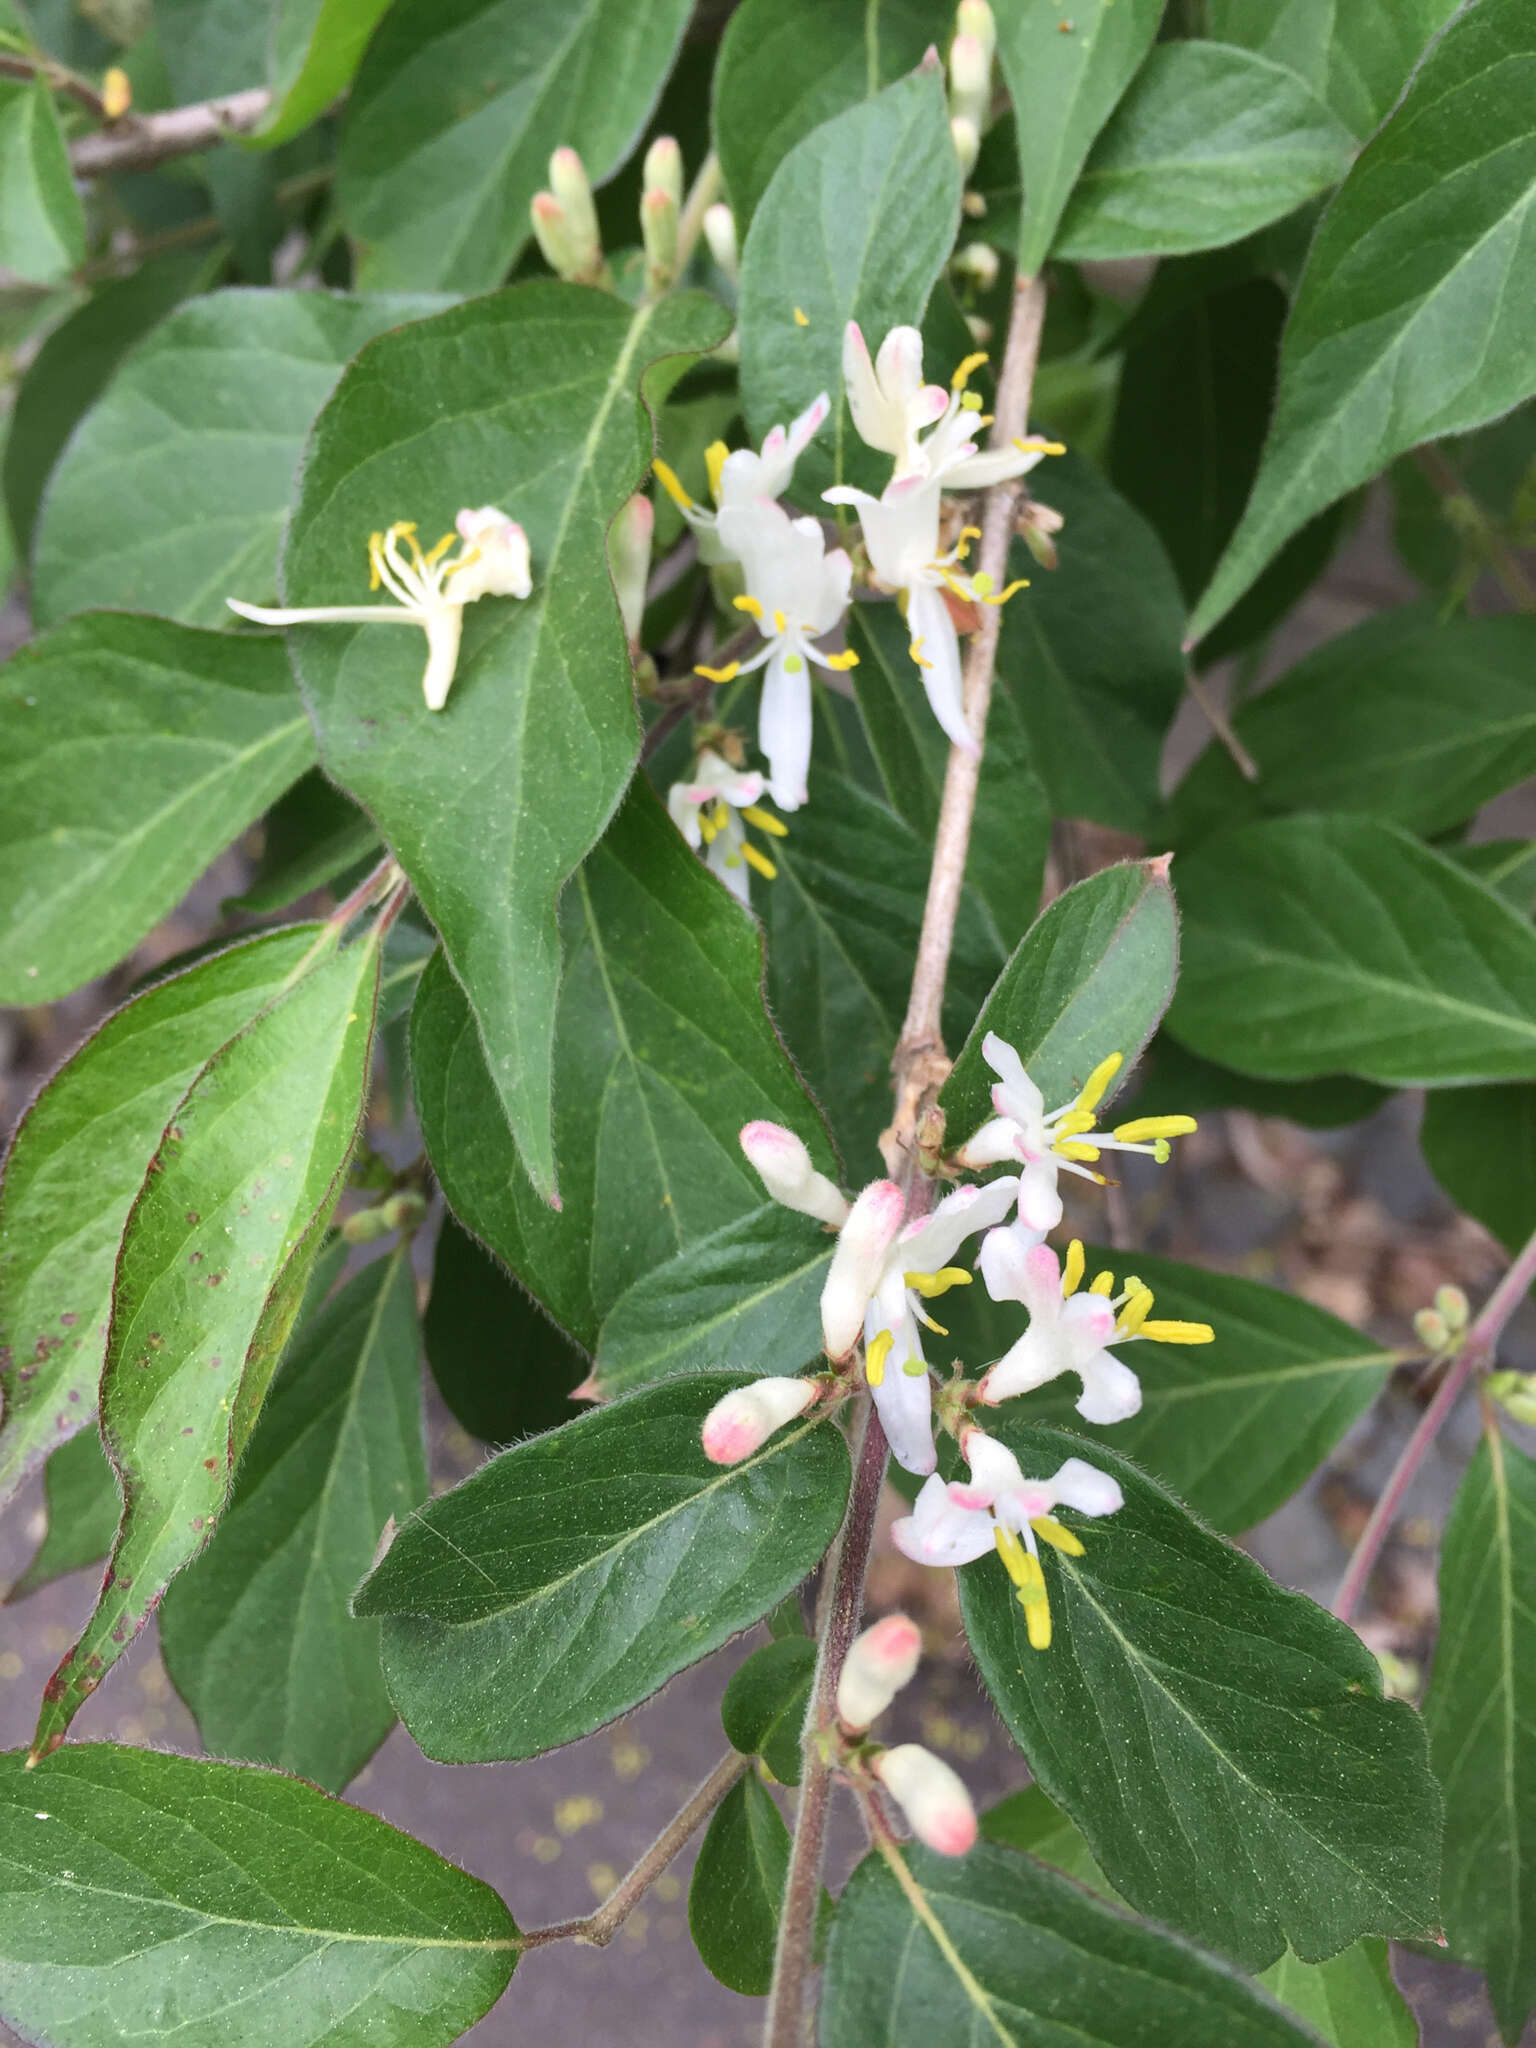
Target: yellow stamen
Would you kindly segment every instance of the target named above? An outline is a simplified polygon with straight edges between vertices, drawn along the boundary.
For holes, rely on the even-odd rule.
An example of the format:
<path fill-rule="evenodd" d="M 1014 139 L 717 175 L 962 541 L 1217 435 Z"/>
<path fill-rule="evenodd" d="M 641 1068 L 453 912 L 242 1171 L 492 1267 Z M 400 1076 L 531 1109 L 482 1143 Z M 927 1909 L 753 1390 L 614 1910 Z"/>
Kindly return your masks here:
<path fill-rule="evenodd" d="M 776 879 L 777 869 L 773 862 L 750 842 L 744 840 L 741 847 L 741 853 L 746 862 L 767 880 Z"/>
<path fill-rule="evenodd" d="M 782 609 L 774 609 L 773 619 L 776 632 L 782 635 L 787 629 L 786 617 Z"/>
<path fill-rule="evenodd" d="M 1076 1100 L 1076 1108 L 1083 1110 L 1096 1110 L 1108 1087 L 1123 1064 L 1123 1057 L 1118 1051 L 1109 1055 L 1096 1066 Z"/>
<path fill-rule="evenodd" d="M 1102 1270 L 1096 1275 L 1090 1286 L 1088 1291 L 1094 1294 L 1109 1296 L 1114 1292 L 1114 1277 L 1112 1272 L 1108 1270 Z"/>
<path fill-rule="evenodd" d="M 369 536 L 370 592 L 381 588 L 382 580 L 380 564 L 384 539 L 383 533 L 376 531 Z"/>
<path fill-rule="evenodd" d="M 733 661 L 720 668 L 714 668 L 701 664 L 695 665 L 695 673 L 717 684 L 729 682 L 736 677 L 740 669 L 740 662 Z"/>
<path fill-rule="evenodd" d="M 878 1388 L 882 1383 L 885 1375 L 886 1361 L 894 1343 L 894 1333 L 887 1329 L 879 1332 L 866 1348 L 865 1367 L 866 1382 L 872 1388 Z"/>
<path fill-rule="evenodd" d="M 1038 436 L 1013 437 L 1013 446 L 1021 452 L 1028 453 L 1037 453 L 1049 456 L 1059 456 L 1066 452 L 1066 444 L 1050 441 Z"/>
<path fill-rule="evenodd" d="M 1081 1140 L 1075 1139 L 1054 1144 L 1052 1150 L 1061 1157 L 1077 1162 L 1084 1163 L 1096 1161 L 1101 1156 L 1099 1148 Z"/>
<path fill-rule="evenodd" d="M 748 593 L 736 597 L 732 600 L 734 608 L 747 614 L 760 623 L 764 615 L 764 609 L 760 601 Z"/>
<path fill-rule="evenodd" d="M 660 458 L 653 460 L 653 471 L 667 494 L 680 510 L 687 511 L 694 509 L 694 501 L 686 490 L 670 465 Z"/>
<path fill-rule="evenodd" d="M 445 581 L 455 576 L 481 559 L 481 549 L 476 545 L 469 545 L 461 555 L 448 565 L 445 574 Z"/>
<path fill-rule="evenodd" d="M 1030 1600 L 1021 1592 L 1018 1597 L 1025 1610 L 1026 1628 L 1031 1647 L 1039 1652 L 1049 1649 L 1052 1639 L 1052 1620 L 1047 1596 L 1042 1584 L 1037 1600 Z"/>
<path fill-rule="evenodd" d="M 458 536 L 453 530 L 443 536 L 424 557 L 425 565 L 430 568 L 436 565 L 454 544 Z"/>
<path fill-rule="evenodd" d="M 741 813 L 744 820 L 773 836 L 780 837 L 787 836 L 789 829 L 783 821 L 773 814 L 756 805 L 744 806 Z"/>
<path fill-rule="evenodd" d="M 903 1273 L 903 1284 L 927 1300 L 943 1295 L 953 1287 L 971 1285 L 974 1275 L 967 1270 L 951 1266 L 933 1272 L 909 1271 Z"/>
<path fill-rule="evenodd" d="M 993 1533 L 996 1546 L 1017 1589 L 1016 1597 L 1025 1611 L 1027 1633 L 1032 1647 L 1040 1651 L 1050 1646 L 1052 1630 L 1048 1595 L 1040 1562 L 1024 1546 L 1017 1536 L 998 1525 Z"/>
<path fill-rule="evenodd" d="M 1113 1135 L 1117 1139 L 1129 1142 L 1136 1142 L 1187 1135 L 1198 1129 L 1196 1119 L 1186 1115 L 1169 1115 L 1139 1118 L 1115 1128 Z"/>
<path fill-rule="evenodd" d="M 699 810 L 698 823 L 703 840 L 706 845 L 711 844 L 721 829 L 720 821 L 714 816 L 714 805 L 706 805 Z"/>
<path fill-rule="evenodd" d="M 1007 585 L 1000 593 L 994 594 L 989 593 L 984 594 L 984 602 L 995 607 L 999 607 L 1007 603 L 1017 591 L 1030 587 L 1029 579 L 1019 578 Z"/>
<path fill-rule="evenodd" d="M 1132 1294 L 1121 1310 L 1117 1320 L 1116 1329 L 1119 1336 L 1127 1337 L 1132 1336 L 1142 1329 L 1153 1305 L 1153 1295 L 1150 1290 L 1143 1288 Z"/>
<path fill-rule="evenodd" d="M 955 370 L 951 380 L 951 389 L 958 392 L 964 391 L 971 374 L 989 360 L 987 352 L 982 351 L 967 355 Z"/>
<path fill-rule="evenodd" d="M 710 491 L 717 504 L 720 500 L 721 474 L 729 452 L 727 444 L 722 440 L 716 440 L 706 448 L 705 459 Z"/>
<path fill-rule="evenodd" d="M 914 1308 L 914 1312 L 922 1323 L 933 1333 L 947 1337 L 950 1333 L 947 1327 L 939 1324 L 919 1306 Z M 916 1361 L 909 1359 L 903 1369 L 915 1375 Z"/>
<path fill-rule="evenodd" d="M 1172 1320 L 1143 1322 L 1139 1332 L 1141 1336 L 1157 1342 L 1176 1344 L 1202 1344 L 1214 1341 L 1214 1329 L 1208 1324 Z"/>
<path fill-rule="evenodd" d="M 855 651 L 848 649 L 843 652 L 826 657 L 826 664 L 830 669 L 846 672 L 859 665 L 859 657 Z"/>
<path fill-rule="evenodd" d="M 972 580 L 972 587 L 975 595 L 983 601 L 987 600 L 994 587 L 993 579 L 987 571 L 978 571 Z"/>
<path fill-rule="evenodd" d="M 1081 1281 L 1085 1268 L 1084 1248 L 1080 1240 L 1074 1239 L 1069 1243 L 1062 1278 L 1062 1293 L 1065 1298 L 1075 1292 Z"/>
<path fill-rule="evenodd" d="M 1090 1109 L 1073 1108 L 1060 1118 L 1054 1128 L 1054 1136 L 1058 1139 L 1075 1137 L 1092 1130 L 1096 1121 L 1095 1112 Z"/>
<path fill-rule="evenodd" d="M 909 649 L 909 657 L 922 669 L 930 669 L 935 665 L 923 656 L 921 650 L 924 644 L 924 638 L 918 638 L 911 642 Z"/>
<path fill-rule="evenodd" d="M 1031 1527 L 1038 1536 L 1060 1552 L 1070 1556 L 1081 1556 L 1085 1554 L 1085 1547 L 1075 1533 L 1068 1529 L 1052 1516 L 1031 1517 Z"/>
<path fill-rule="evenodd" d="M 809 318 L 797 304 L 793 310 L 793 316 L 796 325 L 802 328 L 808 327 L 810 323 Z"/>
<path fill-rule="evenodd" d="M 994 1523 L 994 1545 L 1015 1585 L 1022 1586 L 1029 1580 L 1028 1566 L 1030 1561 L 1029 1553 L 1017 1533 L 1000 1523 Z"/>

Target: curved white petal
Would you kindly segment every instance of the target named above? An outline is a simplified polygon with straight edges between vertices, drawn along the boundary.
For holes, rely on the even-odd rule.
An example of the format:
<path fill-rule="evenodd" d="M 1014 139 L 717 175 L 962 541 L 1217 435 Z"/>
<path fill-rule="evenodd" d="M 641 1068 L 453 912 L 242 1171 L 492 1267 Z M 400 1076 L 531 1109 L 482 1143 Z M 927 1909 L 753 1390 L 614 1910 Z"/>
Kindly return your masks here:
<path fill-rule="evenodd" d="M 906 1207 L 901 1189 L 891 1181 L 876 1181 L 865 1188 L 856 1199 L 841 1230 L 821 1299 L 824 1342 L 830 1357 L 840 1360 L 850 1353 L 864 1327 L 866 1308 L 880 1285 Z"/>
<path fill-rule="evenodd" d="M 1042 458 L 1043 450 L 1023 451 L 1010 447 L 999 450 L 986 450 L 949 462 L 942 472 L 946 488 L 957 490 L 981 489 L 1004 480 L 1022 476 L 1034 468 Z"/>
<path fill-rule="evenodd" d="M 803 664 L 797 673 L 786 670 L 784 652 L 776 650 L 767 664 L 759 711 L 759 748 L 769 761 L 771 794 L 776 805 L 785 812 L 797 809 L 806 801 L 808 769 L 813 737 L 812 706 L 809 671 Z"/>
<path fill-rule="evenodd" d="M 1003 1176 L 986 1185 L 959 1187 L 943 1198 L 931 1214 L 898 1241 L 903 1263 L 908 1270 L 936 1271 L 951 1264 L 965 1238 L 998 1224 L 1012 1206 L 1018 1189 L 1013 1176 Z"/>
<path fill-rule="evenodd" d="M 1010 1117 L 998 1117 L 988 1121 L 956 1152 L 956 1163 L 965 1169 L 975 1171 L 1007 1161 L 1017 1164 L 1020 1158 L 1016 1143 L 1021 1134 L 1019 1125 Z"/>
<path fill-rule="evenodd" d="M 1071 1360 L 1043 1327 L 1031 1325 L 1002 1358 L 985 1376 L 982 1383 L 982 1399 L 991 1406 L 1036 1389 L 1071 1368 Z"/>
<path fill-rule="evenodd" d="M 993 1519 L 986 1509 L 966 1509 L 952 1505 L 945 1482 L 934 1472 L 921 1488 L 912 1514 L 895 1521 L 890 1532 L 898 1550 L 913 1561 L 936 1566 L 956 1566 L 979 1558 L 994 1548 Z"/>
<path fill-rule="evenodd" d="M 256 623 L 279 626 L 309 623 L 404 623 L 425 629 L 427 620 L 421 611 L 393 605 L 345 606 L 287 609 L 255 606 L 238 600 L 226 599 L 226 606 L 237 614 Z"/>
<path fill-rule="evenodd" d="M 1061 1222 L 1064 1207 L 1058 1191 L 1059 1164 L 1053 1155 L 1027 1161 L 1020 1178 L 1019 1199 L 1019 1218 L 1033 1231 L 1048 1232 Z"/>
<path fill-rule="evenodd" d="M 1116 1512 L 1124 1505 L 1124 1495 L 1119 1485 L 1112 1477 L 1074 1456 L 1066 1460 L 1049 1483 L 1056 1502 L 1091 1516 L 1100 1516 Z"/>
<path fill-rule="evenodd" d="M 962 672 L 956 628 L 939 589 L 928 583 L 914 583 L 910 589 L 907 625 L 919 654 L 920 677 L 932 711 L 951 742 L 971 754 L 980 751 L 964 715 L 962 703 Z"/>
<path fill-rule="evenodd" d="M 908 1471 L 919 1475 L 933 1473 L 936 1463 L 931 1412 L 931 1383 L 926 1369 L 920 1374 L 909 1373 L 896 1363 L 897 1346 L 889 1356 L 881 1383 L 872 1390 L 874 1403 L 895 1459 Z"/>
<path fill-rule="evenodd" d="M 1140 1381 L 1134 1371 L 1107 1351 L 1099 1351 L 1088 1358 L 1079 1360 L 1076 1367 L 1082 1378 L 1083 1392 L 1076 1404 L 1077 1412 L 1087 1421 L 1097 1424 L 1115 1424 L 1136 1415 L 1142 1404 Z"/>
<path fill-rule="evenodd" d="M 995 1104 L 1002 1114 L 1010 1116 L 1023 1125 L 1039 1121 L 1044 1112 L 1044 1098 L 1039 1088 L 1030 1078 L 1017 1051 L 997 1034 L 990 1031 L 983 1039 L 983 1056 L 997 1077 L 1000 1088 L 1008 1098 L 1006 1104 Z M 994 1099 L 1000 1091 L 994 1090 Z"/>

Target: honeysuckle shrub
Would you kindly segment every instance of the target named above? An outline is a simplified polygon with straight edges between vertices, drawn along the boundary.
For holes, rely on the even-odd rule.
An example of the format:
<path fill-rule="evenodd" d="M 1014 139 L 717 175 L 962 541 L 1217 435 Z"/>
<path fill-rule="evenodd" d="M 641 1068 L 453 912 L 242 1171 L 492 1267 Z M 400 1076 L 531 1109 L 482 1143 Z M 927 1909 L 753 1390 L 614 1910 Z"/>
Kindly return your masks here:
<path fill-rule="evenodd" d="M 11 396 L 3 486 L 15 576 L 36 625 L 0 690 L 0 1002 L 43 1006 L 115 970 L 113 1008 L 25 1109 L 0 1184 L 0 1500 L 44 1474 L 49 1530 L 21 1588 L 101 1563 L 95 1608 L 41 1693 L 33 1745 L 0 1761 L 0 2017 L 28 2041 L 429 2047 L 516 2003 L 520 1953 L 561 1938 L 601 1943 L 698 1829 L 689 1928 L 708 1969 L 766 2007 L 770 2047 L 1081 2039 L 1114 2048 L 1399 2048 L 1417 2033 L 1386 1966 L 1391 1937 L 1479 1966 L 1510 2044 L 1536 1996 L 1536 1390 L 1495 1356 L 1536 1268 L 1536 844 L 1471 835 L 1487 802 L 1535 773 L 1536 14 L 1525 0 L 962 0 L 310 0 L 0 1 L 0 259 Z M 1510 1271 L 1480 1311 L 1443 1285 L 1396 1349 L 1277 1289 L 1128 1246 L 1112 1183 L 1156 1174 L 1211 1110 L 1342 1124 L 1422 1088 L 1424 1152 L 1451 1197 L 1508 1248 Z M 397 1720 L 441 1764 L 528 1759 L 589 1734 L 765 1621 L 722 1694 L 719 1762 L 635 1871 L 586 1920 L 550 1925 L 533 1879 L 510 1900 L 340 1796 Z M 950 1763 L 879 1728 L 925 1647 L 910 1616 L 866 1612 L 864 1585 L 889 1458 L 907 1499 L 889 1539 L 920 1567 L 955 1571 L 971 1659 L 1034 1783 L 984 1813 Z M 1327 1613 L 1232 1542 L 1302 1487 L 1401 1367 L 1435 1389 Z M 1442 1632 L 1422 1698 L 1347 1625 L 1419 1461 L 1463 1396 L 1483 1421 L 1443 1537 Z M 1421 594 L 1276 671 L 1275 642 L 1371 493 Z M 73 1718 L 153 1616 L 206 1758 L 71 1739 Z M 208 943 L 134 985 L 123 964 L 234 844 L 260 854 Z M 462 1484 L 428 1499 L 421 1359 L 486 1457 Z M 820 1886 L 829 1798 L 854 1800 L 869 1844 L 836 1899 Z M 1169 789 L 1159 763 L 1190 695 L 1212 736 Z"/>

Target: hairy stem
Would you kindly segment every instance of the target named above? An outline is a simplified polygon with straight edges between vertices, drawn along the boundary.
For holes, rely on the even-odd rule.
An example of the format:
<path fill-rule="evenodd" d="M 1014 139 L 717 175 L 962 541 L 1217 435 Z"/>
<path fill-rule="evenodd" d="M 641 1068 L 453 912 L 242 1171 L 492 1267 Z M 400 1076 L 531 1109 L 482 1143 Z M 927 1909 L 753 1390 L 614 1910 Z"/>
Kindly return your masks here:
<path fill-rule="evenodd" d="M 1471 1376 L 1491 1360 L 1504 1329 L 1536 1279 L 1536 1236 L 1533 1232 L 1470 1327 L 1462 1347 L 1449 1366 L 1440 1385 L 1410 1437 L 1369 1518 L 1349 1562 L 1333 1605 L 1334 1614 L 1346 1622 L 1352 1616 L 1404 1497 L 1436 1436 Z"/>
<path fill-rule="evenodd" d="M 819 1738 L 834 1722 L 838 1679 L 862 1614 L 865 1581 L 887 1459 L 887 1443 L 879 1419 L 867 1397 L 849 1504 L 831 1566 L 830 1589 L 819 1616 L 817 1661 L 803 1742 L 804 1766 L 780 1921 L 764 2040 L 766 2048 L 801 2048 L 806 1985 L 811 1971 L 832 1771 Z"/>
<path fill-rule="evenodd" d="M 526 1931 L 520 1938 L 525 1949 L 562 1940 L 572 1940 L 599 1947 L 608 1945 L 648 1889 L 666 1869 L 700 1825 L 709 1816 L 752 1764 L 751 1757 L 733 1751 L 724 1757 L 601 1905 L 588 1916 Z"/>
<path fill-rule="evenodd" d="M 950 748 L 922 925 L 907 1014 L 893 1060 L 896 1094 L 895 1118 L 882 1143 L 889 1171 L 900 1177 L 911 1161 L 919 1116 L 949 1072 L 941 1032 L 941 1009 L 972 826 L 1000 632 L 1000 608 L 983 605 L 980 628 L 972 636 L 964 674 L 964 712 L 976 749 Z M 1016 285 L 1005 352 L 999 380 L 991 446 L 1003 449 L 1026 430 L 1046 304 L 1045 287 L 1040 279 L 1020 279 Z M 1007 581 L 1007 561 L 1021 485 L 1017 479 L 995 485 L 986 496 L 977 566 L 1000 590 Z"/>
<path fill-rule="evenodd" d="M 229 136 L 254 130 L 271 105 L 272 95 L 267 87 L 256 87 L 199 103 L 120 120 L 108 131 L 83 137 L 70 147 L 70 166 L 77 176 L 90 177 L 131 169 L 142 169 L 210 147 Z"/>

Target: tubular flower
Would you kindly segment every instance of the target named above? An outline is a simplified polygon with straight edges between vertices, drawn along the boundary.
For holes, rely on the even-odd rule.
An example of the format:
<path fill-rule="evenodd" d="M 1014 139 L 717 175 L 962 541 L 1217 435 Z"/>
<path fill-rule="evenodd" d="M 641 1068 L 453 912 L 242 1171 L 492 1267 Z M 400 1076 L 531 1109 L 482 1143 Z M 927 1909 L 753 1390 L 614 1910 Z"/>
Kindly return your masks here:
<path fill-rule="evenodd" d="M 824 391 L 787 428 L 776 424 L 767 435 L 760 451 L 746 449 L 730 451 L 722 440 L 712 443 L 705 453 L 714 511 L 694 501 L 669 465 L 658 458 L 653 464 L 655 475 L 697 536 L 700 560 L 709 566 L 739 558 L 728 537 L 719 530 L 719 515 L 728 509 L 750 506 L 757 500 L 778 498 L 789 486 L 797 459 L 829 415 L 830 400 Z"/>
<path fill-rule="evenodd" d="M 735 770 L 715 751 L 706 748 L 698 757 L 691 780 L 671 785 L 667 799 L 669 814 L 693 850 L 704 848 L 705 863 L 744 904 L 750 901 L 748 877 L 749 866 L 771 881 L 778 873 L 772 861 L 746 836 L 748 823 L 771 836 L 782 837 L 788 831 L 780 819 L 759 806 L 765 782 L 761 772 Z"/>
<path fill-rule="evenodd" d="M 995 1547 L 1007 1569 L 1025 1613 L 1029 1641 L 1036 1650 L 1049 1647 L 1051 1635 L 1050 1607 L 1036 1540 L 1041 1539 L 1071 1557 L 1083 1554 L 1081 1539 L 1053 1515 L 1059 1505 L 1095 1517 L 1114 1513 L 1124 1505 L 1121 1488 L 1113 1478 L 1076 1457 L 1067 1459 L 1050 1480 L 1025 1479 L 1013 1454 L 995 1439 L 974 1428 L 965 1434 L 962 1447 L 971 1472 L 969 1483 L 943 1482 L 935 1472 L 920 1491 L 912 1514 L 894 1523 L 891 1536 L 902 1553 L 920 1564 L 954 1566 L 973 1561 Z"/>
<path fill-rule="evenodd" d="M 279 626 L 312 623 L 403 623 L 421 628 L 427 635 L 428 659 L 422 683 L 428 709 L 442 710 L 456 670 L 464 606 L 488 594 L 527 598 L 532 590 L 528 544 L 522 528 L 495 507 L 460 510 L 452 531 L 423 554 L 412 522 L 398 522 L 369 539 L 370 588 L 386 588 L 397 604 L 280 609 L 253 606 L 234 599 L 225 600 L 234 612 L 257 623 Z"/>
<path fill-rule="evenodd" d="M 1035 436 L 1019 437 L 1008 449 L 980 451 L 973 437 L 976 428 L 992 423 L 980 416 L 980 399 L 966 388 L 972 372 L 988 359 L 984 352 L 967 356 L 955 370 L 950 388 L 922 383 L 922 337 L 915 327 L 899 327 L 889 331 L 873 363 L 858 324 L 850 322 L 845 332 L 843 362 L 845 386 L 855 426 L 867 445 L 896 457 L 892 484 L 912 476 L 954 490 L 974 490 L 1027 473 L 1047 454 L 1065 453 L 1063 445 Z M 924 441 L 920 435 L 928 427 L 935 429 Z"/>
<path fill-rule="evenodd" d="M 839 625 L 849 599 L 852 563 L 843 549 L 827 550 L 820 523 L 813 518 L 793 519 L 769 499 L 757 499 L 747 506 L 724 506 L 719 516 L 719 539 L 742 565 L 747 589 L 734 603 L 756 623 L 763 644 L 749 659 L 716 668 L 700 665 L 697 672 L 718 683 L 764 667 L 766 671 L 759 713 L 759 747 L 769 760 L 771 794 L 781 810 L 794 810 L 804 803 L 812 738 L 812 703 L 809 664 L 840 671 L 855 665 L 853 653 L 826 653 L 815 641 Z"/>
<path fill-rule="evenodd" d="M 837 1188 L 815 1168 L 805 1144 L 787 1128 L 767 1121 L 753 1121 L 742 1128 L 739 1139 L 742 1150 L 774 1200 L 795 1211 L 812 1216 L 834 1228 L 840 1228 L 850 1213 L 850 1204 Z"/>
<path fill-rule="evenodd" d="M 925 1846 L 944 1855 L 964 1856 L 975 1843 L 978 1820 L 966 1786 L 950 1766 L 921 1745 L 911 1743 L 894 1746 L 874 1759 L 869 1766 L 901 1809 L 918 1840 Z"/>
<path fill-rule="evenodd" d="M 1077 1292 L 1085 1270 L 1083 1246 L 1077 1239 L 1069 1245 L 1064 1274 L 1053 1249 L 1043 1244 L 1024 1245 L 1015 1228 L 993 1231 L 984 1242 L 979 1260 L 989 1295 L 996 1301 L 1020 1301 L 1031 1311 L 1028 1329 L 981 1381 L 980 1398 L 989 1405 L 1032 1390 L 1067 1372 L 1078 1374 L 1084 1387 L 1076 1409 L 1087 1421 L 1103 1425 L 1126 1420 L 1141 1408 L 1141 1387 L 1133 1370 L 1111 1355 L 1109 1347 L 1143 1339 L 1172 1344 L 1207 1344 L 1215 1339 L 1209 1324 L 1169 1320 L 1149 1321 L 1154 1295 L 1137 1276 L 1128 1275 L 1124 1289 L 1115 1295 L 1113 1274 L 1101 1271 L 1086 1292 Z"/>
<path fill-rule="evenodd" d="M 1147 1153 L 1162 1163 L 1169 1157 L 1169 1139 L 1196 1131 L 1196 1120 L 1185 1115 L 1135 1119 L 1105 1134 L 1094 1129 L 1098 1107 L 1123 1063 L 1122 1054 L 1112 1053 L 1096 1067 L 1077 1096 L 1047 1114 L 1041 1091 L 1026 1073 L 1016 1050 L 992 1032 L 983 1039 L 983 1055 L 998 1079 L 991 1092 L 995 1114 L 955 1155 L 957 1165 L 971 1172 L 997 1163 L 1023 1161 L 1018 1216 L 1029 1229 L 1043 1233 L 1059 1224 L 1063 1211 L 1057 1185 L 1059 1171 L 1069 1171 L 1103 1184 L 1104 1177 L 1091 1166 L 1105 1150 Z"/>
<path fill-rule="evenodd" d="M 897 1692 L 910 1682 L 916 1671 L 921 1653 L 921 1633 L 916 1623 L 903 1613 L 890 1614 L 861 1633 L 850 1647 L 836 1689 L 836 1707 L 839 1720 L 849 1732 L 862 1732 L 889 1707 Z"/>
<path fill-rule="evenodd" d="M 932 1473 L 936 1460 L 931 1427 L 931 1390 L 920 1338 L 919 1323 L 943 1336 L 949 1333 L 929 1316 L 923 1304 L 972 1279 L 971 1273 L 950 1263 L 967 1237 L 999 1222 L 1012 1204 L 1017 1184 L 1006 1176 L 988 1186 L 958 1188 L 943 1198 L 932 1213 L 904 1225 L 905 1199 L 896 1183 L 880 1180 L 862 1190 L 842 1227 L 821 1301 L 824 1344 L 834 1362 L 850 1355 L 862 1332 L 865 1343 L 864 1373 L 894 1455 L 907 1470 L 920 1474 Z"/>
<path fill-rule="evenodd" d="M 770 1376 L 731 1391 L 712 1407 L 702 1426 L 702 1444 L 706 1457 L 715 1464 L 732 1465 L 752 1455 L 774 1432 L 810 1406 L 818 1391 L 815 1382 L 805 1378 Z"/>

